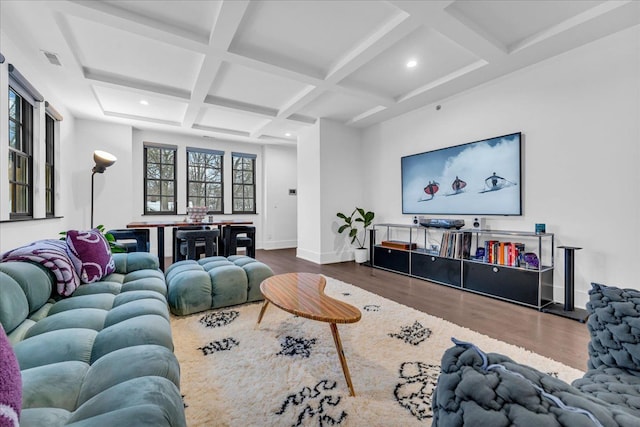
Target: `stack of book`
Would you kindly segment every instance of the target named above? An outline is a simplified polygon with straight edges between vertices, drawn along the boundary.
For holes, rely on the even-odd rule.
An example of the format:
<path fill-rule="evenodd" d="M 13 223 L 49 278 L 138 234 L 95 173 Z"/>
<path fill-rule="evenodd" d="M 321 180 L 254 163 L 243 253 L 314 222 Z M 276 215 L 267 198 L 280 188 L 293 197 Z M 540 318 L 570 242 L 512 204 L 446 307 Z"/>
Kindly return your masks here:
<path fill-rule="evenodd" d="M 523 265 L 522 256 L 525 252 L 525 248 L 523 243 L 509 242 L 504 242 L 493 240 L 484 241 L 485 253 L 483 261 L 488 263 L 511 266 L 519 266 Z"/>
<path fill-rule="evenodd" d="M 468 259 L 470 255 L 472 236 L 472 232 L 463 232 L 445 231 L 443 234 L 440 249 L 439 256 L 444 257 L 460 259 Z"/>

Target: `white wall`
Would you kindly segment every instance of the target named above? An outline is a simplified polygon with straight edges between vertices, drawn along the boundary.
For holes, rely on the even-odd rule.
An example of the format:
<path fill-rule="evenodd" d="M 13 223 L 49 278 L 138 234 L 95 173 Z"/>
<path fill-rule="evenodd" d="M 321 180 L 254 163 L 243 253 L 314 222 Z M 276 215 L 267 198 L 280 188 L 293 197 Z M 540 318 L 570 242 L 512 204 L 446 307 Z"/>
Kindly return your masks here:
<path fill-rule="evenodd" d="M 93 165 L 93 151 L 98 150 L 105 151 L 115 156 L 118 160 L 102 174 L 94 174 L 94 226 L 102 224 L 106 229 L 123 228 L 131 221 L 133 210 L 131 195 L 131 187 L 133 172 L 133 166 L 131 152 L 132 130 L 131 126 L 81 119 L 77 119 L 74 139 L 66 153 L 70 161 L 64 172 L 70 177 L 71 186 L 66 205 L 67 210 L 66 217 L 71 228 L 90 228 L 91 179 Z"/>
<path fill-rule="evenodd" d="M 349 215 L 356 206 L 366 208 L 363 204 L 363 196 L 362 161 L 360 131 L 356 129 L 347 127 L 338 122 L 322 119 L 320 123 L 321 149 L 320 161 L 321 165 L 321 225 L 323 223 L 321 263 L 329 263 L 350 260 L 354 259 L 353 247 L 346 233 L 338 234 L 337 231 L 342 222 L 336 215 L 337 211 Z"/>
<path fill-rule="evenodd" d="M 264 249 L 275 249 L 297 247 L 297 195 L 289 195 L 289 189 L 297 189 L 297 155 L 295 147 L 279 146 L 269 146 L 264 146 L 264 186 L 265 190 L 263 224 L 264 222 L 263 243 Z"/>
<path fill-rule="evenodd" d="M 295 149 L 271 147 L 253 144 L 190 136 L 181 134 L 144 130 L 134 130 L 132 155 L 134 172 L 132 178 L 132 190 L 130 198 L 133 204 L 132 221 L 151 221 L 165 219 L 172 220 L 186 218 L 186 147 L 206 148 L 224 151 L 224 178 L 226 183 L 231 183 L 231 152 L 238 152 L 256 154 L 256 198 L 257 214 L 232 215 L 234 220 L 252 220 L 256 228 L 256 248 L 264 248 L 265 236 L 271 236 L 271 249 L 278 247 L 294 247 L 296 239 L 296 209 L 295 200 L 287 199 L 278 194 L 282 191 L 281 186 L 286 184 L 287 189 L 296 187 Z M 144 141 L 178 146 L 177 156 L 178 196 L 178 216 L 143 216 L 143 145 Z M 225 212 L 230 214 L 232 207 L 231 185 L 225 185 L 224 204 Z M 166 255 L 171 247 L 171 232 L 165 231 Z M 156 233 L 152 232 L 151 240 L 153 251 L 156 246 Z M 215 219 L 228 219 L 231 215 L 214 215 Z M 273 223 L 267 223 L 267 217 L 276 217 Z M 271 199 L 275 202 L 269 207 L 265 204 Z M 267 195 L 271 190 L 276 192 L 272 195 Z M 272 185 L 266 184 L 267 180 L 271 181 Z"/>
<path fill-rule="evenodd" d="M 64 154 L 73 145 L 74 119 L 60 100 L 53 96 L 47 81 L 40 78 L 40 74 L 34 71 L 38 65 L 31 63 L 6 35 L 0 31 L 0 40 L 2 40 L 2 53 L 5 57 L 5 62 L 0 65 L 0 99 L 5 101 L 0 102 L 0 140 L 0 228 L 0 252 L 43 238 L 59 238 L 58 232 L 71 228 L 65 215 L 68 211 L 65 205 L 70 192 L 71 179 L 65 173 L 66 168 L 76 160 Z M 7 178 L 8 158 L 8 86 L 8 64 L 13 64 L 19 71 L 64 118 L 59 124 L 57 145 L 62 149 L 55 159 L 55 218 L 45 218 L 45 192 L 40 188 L 34 189 L 34 217 L 38 220 L 8 222 L 10 212 L 7 195 L 9 187 Z M 45 108 L 44 103 L 39 103 L 34 110 L 34 118 L 41 127 L 34 136 L 34 168 L 34 183 L 43 185 L 44 179 L 44 129 L 43 131 Z"/>
<path fill-rule="evenodd" d="M 363 199 L 362 184 L 362 167 L 360 131 L 328 119 L 319 119 L 317 123 L 299 136 L 298 149 L 298 183 L 299 187 L 298 204 L 298 245 L 297 256 L 320 264 L 353 260 L 353 248 L 346 239 L 345 235 L 336 233 L 339 225 L 336 213 L 341 212 L 349 214 L 356 206 L 360 206 Z"/>
<path fill-rule="evenodd" d="M 411 215 L 402 215 L 400 187 L 400 157 L 407 155 L 519 131 L 524 133 L 523 215 L 519 217 L 488 217 L 488 224 L 495 229 L 534 231 L 534 223 L 547 223 L 547 232 L 555 233 L 555 245 L 570 245 L 584 247 L 575 256 L 576 306 L 584 306 L 591 281 L 640 289 L 634 267 L 640 238 L 640 119 L 640 27 L 635 27 L 507 76 L 444 102 L 440 111 L 429 106 L 366 129 L 363 135 L 363 146 L 366 150 L 365 198 L 377 216 L 376 222 L 411 222 Z M 555 300 L 563 301 L 564 263 L 562 251 L 556 249 Z"/>
<path fill-rule="evenodd" d="M 321 205 L 320 190 L 321 186 L 320 163 L 320 119 L 313 126 L 300 132 L 298 138 L 297 161 L 297 177 L 298 185 L 297 206 L 298 216 L 297 233 L 298 239 L 297 256 L 304 259 L 319 263 L 321 258 Z"/>

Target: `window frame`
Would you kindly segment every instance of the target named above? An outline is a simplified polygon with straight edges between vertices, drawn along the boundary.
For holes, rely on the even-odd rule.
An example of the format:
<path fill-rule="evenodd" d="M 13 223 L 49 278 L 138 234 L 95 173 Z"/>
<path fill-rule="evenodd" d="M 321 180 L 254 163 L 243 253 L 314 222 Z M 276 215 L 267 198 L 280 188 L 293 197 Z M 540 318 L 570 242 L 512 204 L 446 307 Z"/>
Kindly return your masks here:
<path fill-rule="evenodd" d="M 45 116 L 45 168 L 45 217 L 55 217 L 55 165 L 56 143 L 55 131 L 56 121 L 50 114 L 46 113 Z"/>
<path fill-rule="evenodd" d="M 19 110 L 19 117 L 12 117 L 10 107 L 8 116 L 9 130 L 8 150 L 9 160 L 9 164 L 13 164 L 13 168 L 8 170 L 9 190 L 10 214 L 10 219 L 28 219 L 33 218 L 33 146 L 34 114 L 34 105 L 30 101 L 29 97 L 25 96 L 24 92 L 14 86 L 10 80 L 8 95 L 10 99 L 12 92 L 20 104 L 16 110 Z M 18 187 L 26 187 L 27 191 L 26 196 L 26 211 L 17 213 L 16 208 L 17 193 Z M 17 165 L 19 159 L 26 159 L 26 166 L 28 170 L 25 177 L 25 181 L 17 179 L 18 170 Z M 15 131 L 16 147 L 11 147 L 11 124 L 13 123 Z"/>
<path fill-rule="evenodd" d="M 206 214 L 224 214 L 224 151 L 199 148 L 190 147 L 186 147 L 186 199 L 187 207 L 190 206 L 191 197 L 190 190 L 190 184 L 202 184 L 205 188 L 205 196 L 197 198 L 204 198 L 205 206 L 210 206 L 208 202 L 211 199 L 220 199 L 220 210 L 208 210 Z M 219 169 L 220 182 L 212 181 L 197 181 L 190 178 L 190 153 L 196 153 L 215 156 L 219 157 L 220 163 L 220 167 L 215 169 Z M 207 197 L 207 185 L 219 184 L 221 192 L 219 197 Z"/>
<path fill-rule="evenodd" d="M 145 142 L 143 145 L 143 171 L 144 175 L 143 180 L 144 189 L 143 194 L 144 215 L 177 215 L 177 209 L 177 146 L 161 144 L 149 143 Z M 160 163 L 153 163 L 160 165 L 160 177 L 152 180 L 159 181 L 160 192 L 159 196 L 160 200 L 164 197 L 173 197 L 173 210 L 163 210 L 153 211 L 148 209 L 148 168 L 149 164 L 148 159 L 148 149 L 158 149 L 173 152 L 173 161 L 172 165 L 173 169 L 173 178 L 171 179 L 162 178 L 162 165 L 168 165 L 171 163 L 164 163 L 162 160 L 164 157 L 161 151 Z M 173 194 L 162 194 L 163 182 L 169 182 L 173 183 Z M 160 207 L 162 207 L 162 200 L 160 202 Z"/>
<path fill-rule="evenodd" d="M 232 152 L 232 181 L 231 185 L 232 191 L 232 214 L 256 214 L 256 201 L 257 197 L 256 190 L 256 155 L 244 153 L 236 153 Z M 244 167 L 247 160 L 250 160 L 251 164 L 251 183 L 245 182 L 245 172 L 247 172 Z M 242 195 L 242 197 L 236 197 L 236 186 L 243 186 Z M 236 209 L 236 200 L 240 199 L 243 201 L 243 210 Z M 236 179 L 236 172 L 242 172 L 242 182 L 238 183 Z M 252 201 L 252 209 L 248 210 L 245 208 L 247 199 Z M 248 197 L 246 195 L 246 187 L 252 187 L 252 196 Z M 240 169 L 236 168 L 236 159 L 243 159 L 240 163 L 242 166 Z"/>

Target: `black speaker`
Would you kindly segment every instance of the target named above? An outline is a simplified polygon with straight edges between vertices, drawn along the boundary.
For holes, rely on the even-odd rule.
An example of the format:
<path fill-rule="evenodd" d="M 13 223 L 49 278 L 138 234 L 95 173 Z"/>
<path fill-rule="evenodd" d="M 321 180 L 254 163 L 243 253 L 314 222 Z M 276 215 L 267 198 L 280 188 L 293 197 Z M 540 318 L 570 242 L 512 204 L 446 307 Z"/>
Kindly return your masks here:
<path fill-rule="evenodd" d="M 419 217 L 415 216 L 413 218 L 413 224 L 418 224 L 418 218 Z"/>
<path fill-rule="evenodd" d="M 485 229 L 485 218 L 479 217 L 477 217 L 473 219 L 472 224 L 472 228 L 475 229 L 482 230 L 480 229 Z"/>

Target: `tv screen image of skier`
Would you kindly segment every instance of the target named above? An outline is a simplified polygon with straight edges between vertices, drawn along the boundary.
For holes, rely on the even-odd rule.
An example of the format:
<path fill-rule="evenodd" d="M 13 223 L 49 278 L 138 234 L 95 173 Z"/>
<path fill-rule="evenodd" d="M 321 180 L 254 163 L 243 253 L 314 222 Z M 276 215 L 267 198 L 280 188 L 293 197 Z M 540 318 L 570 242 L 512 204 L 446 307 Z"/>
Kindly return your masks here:
<path fill-rule="evenodd" d="M 401 158 L 402 182 L 402 209 L 404 214 L 516 215 L 521 215 L 521 166 L 522 134 L 520 132 L 407 156 Z"/>

